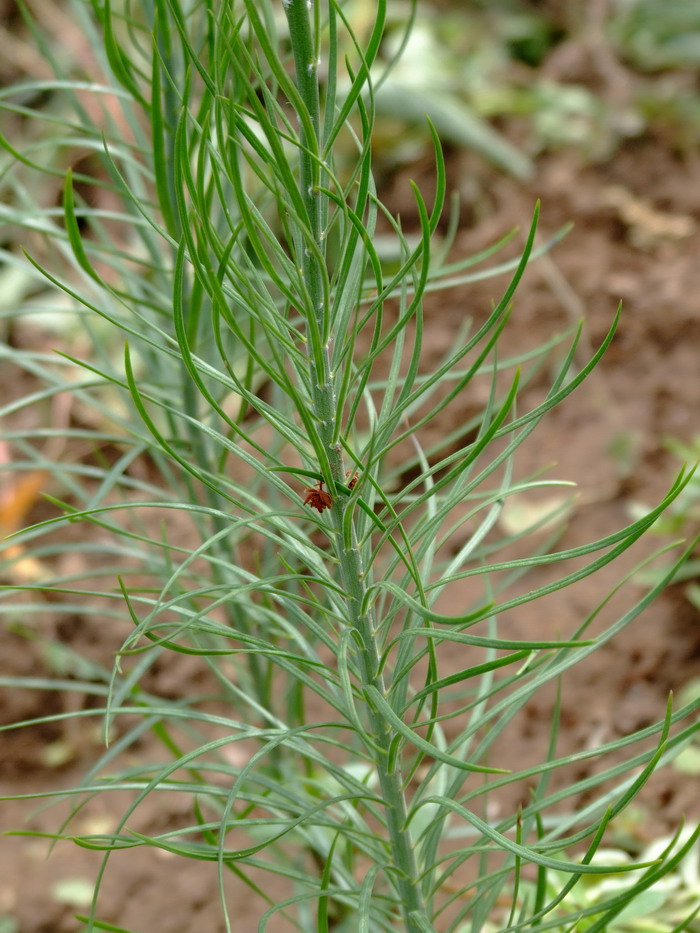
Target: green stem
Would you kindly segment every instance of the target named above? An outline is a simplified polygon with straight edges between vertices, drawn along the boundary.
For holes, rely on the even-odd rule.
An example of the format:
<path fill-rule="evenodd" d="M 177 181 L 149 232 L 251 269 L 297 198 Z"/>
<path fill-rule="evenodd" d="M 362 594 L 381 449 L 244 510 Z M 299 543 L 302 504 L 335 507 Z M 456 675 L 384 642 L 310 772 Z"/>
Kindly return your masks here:
<path fill-rule="evenodd" d="M 318 188 L 322 165 L 313 155 L 319 153 L 321 117 L 318 77 L 318 64 L 306 0 L 287 0 L 284 4 L 288 21 L 298 89 L 315 135 L 311 140 L 302 120 L 300 160 L 300 189 L 308 219 L 308 230 L 319 251 L 305 250 L 300 262 L 312 307 L 306 313 L 315 316 L 319 334 L 329 334 L 323 287 L 326 270 L 319 259 L 324 253 L 322 230 L 323 204 Z M 381 715 L 368 704 L 367 719 L 386 816 L 395 879 L 407 933 L 420 933 L 430 926 L 422 893 L 407 816 L 407 803 L 400 760 L 389 755 L 395 734 Z M 344 497 L 337 496 L 331 510 L 342 584 L 348 595 L 348 620 L 359 635 L 359 671 L 363 686 L 373 686 L 385 697 L 388 691 L 380 668 L 380 657 L 375 622 L 371 612 L 362 611 L 367 586 L 354 526 L 347 540 L 343 527 Z M 335 439 L 335 380 L 330 368 L 330 343 L 325 339 L 321 350 L 322 372 L 311 362 L 312 399 L 321 437 L 327 450 L 333 479 L 342 483 L 345 479 L 342 449 Z"/>

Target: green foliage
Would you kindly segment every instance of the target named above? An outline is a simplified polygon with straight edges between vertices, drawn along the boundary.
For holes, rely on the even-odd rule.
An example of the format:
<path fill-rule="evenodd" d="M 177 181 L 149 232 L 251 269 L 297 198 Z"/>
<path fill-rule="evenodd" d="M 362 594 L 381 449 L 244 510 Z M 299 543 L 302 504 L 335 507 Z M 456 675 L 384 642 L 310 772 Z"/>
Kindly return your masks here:
<path fill-rule="evenodd" d="M 573 147 L 590 161 L 606 159 L 628 138 L 643 136 L 650 128 L 663 129 L 681 149 L 690 150 L 700 138 L 700 96 L 688 76 L 677 72 L 696 70 L 700 54 L 700 8 L 694 0 L 668 5 L 658 0 L 620 0 L 600 6 L 577 0 L 561 5 L 534 4 L 521 0 L 419 5 L 409 46 L 413 52 L 393 71 L 388 98 L 394 110 L 378 105 L 380 128 L 390 115 L 407 120 L 419 104 L 440 122 L 442 140 L 475 148 L 496 165 L 522 178 L 531 173 L 531 156 L 542 151 Z M 390 118 L 386 141 L 379 151 L 388 162 L 411 160 L 418 146 L 415 130 L 396 143 L 395 122 Z M 514 153 L 511 145 L 485 121 L 490 118 L 519 122 L 520 151 Z M 390 28 L 397 29 L 408 18 L 410 6 L 396 7 Z M 363 9 L 364 0 L 356 0 L 352 7 Z M 662 81 L 656 74 L 665 71 Z"/>
<path fill-rule="evenodd" d="M 683 535 L 691 538 L 697 536 L 700 517 L 700 477 L 696 471 L 690 478 L 686 487 L 670 507 L 657 521 L 652 529 L 655 534 L 664 537 Z M 700 590 L 696 581 L 700 576 L 700 560 L 696 556 L 692 556 L 677 573 L 676 581 L 693 581 L 686 589 L 687 595 L 693 604 L 700 608 Z M 678 457 L 679 462 L 696 463 L 700 462 L 700 439 L 696 439 L 689 444 L 683 444 L 675 440 L 667 440 L 666 447 Z M 659 573 L 647 572 L 640 578 L 651 585 L 659 580 Z M 638 517 L 648 508 L 647 504 L 638 503 L 631 509 Z"/>
<path fill-rule="evenodd" d="M 556 933 L 580 933 L 594 929 L 603 929 L 609 933 L 673 933 L 679 929 L 695 933 L 700 929 L 700 866 L 696 836 L 690 831 L 684 830 L 678 839 L 669 837 L 655 841 L 640 853 L 639 860 L 651 866 L 681 842 L 674 870 L 661 879 L 655 878 L 654 868 L 589 876 L 566 896 L 553 913 L 553 917 L 561 916 L 561 922 L 550 927 Z M 610 865 L 629 866 L 632 860 L 626 851 L 619 849 L 606 849 L 597 851 L 595 861 L 603 861 Z M 547 894 L 554 899 L 566 886 L 567 876 L 552 871 L 547 883 Z M 605 921 L 601 926 L 601 905 L 616 899 L 620 902 L 604 913 Z M 536 896 L 535 886 L 526 886 L 526 893 L 534 900 Z M 628 897 L 635 886 L 637 890 L 633 897 Z"/>
<path fill-rule="evenodd" d="M 658 0 L 617 0 L 611 24 L 612 33 L 628 57 L 641 69 L 651 71 L 673 68 L 697 68 L 700 63 L 700 9 L 694 0 L 682 0 L 670 6 Z"/>
<path fill-rule="evenodd" d="M 515 454 L 542 419 L 588 376 L 613 338 L 615 325 L 584 368 L 572 369 L 580 331 L 509 359 L 496 352 L 515 290 L 533 251 L 536 213 L 521 256 L 492 268 L 513 278 L 491 313 L 464 322 L 448 353 L 430 369 L 424 365 L 424 301 L 431 292 L 469 281 L 497 250 L 448 263 L 449 242 L 437 237 L 447 191 L 439 138 L 431 126 L 437 178 L 430 203 L 414 188 L 417 228 L 408 232 L 377 196 L 371 157 L 375 115 L 393 62 L 381 59 L 388 7 L 379 1 L 366 28 L 356 31 L 337 2 L 120 3 L 75 1 L 70 12 L 97 57 L 98 75 L 75 75 L 36 30 L 57 80 L 5 90 L 0 100 L 9 120 L 32 123 L 31 144 L 4 139 L 2 218 L 18 232 L 31 264 L 9 248 L 2 259 L 23 277 L 19 293 L 34 304 L 4 311 L 7 319 L 49 311 L 68 348 L 60 354 L 5 346 L 2 355 L 39 386 L 2 409 L 7 420 L 69 394 L 80 415 L 67 427 L 45 428 L 19 418 L 5 437 L 20 452 L 19 469 L 53 475 L 52 517 L 16 533 L 5 550 L 4 573 L 12 579 L 31 556 L 43 578 L 3 589 L 0 610 L 23 630 L 51 593 L 53 612 L 92 612 L 124 640 L 112 668 L 53 654 L 57 677 L 2 679 L 4 687 L 84 692 L 99 706 L 40 720 L 101 716 L 111 743 L 78 787 L 59 793 L 80 801 L 98 792 L 128 791 L 132 800 L 112 831 L 81 835 L 70 820 L 54 835 L 106 854 L 142 845 L 210 863 L 221 879 L 222 911 L 230 928 L 223 878 L 232 874 L 262 900 L 260 931 L 280 913 L 295 930 L 479 930 L 511 904 L 500 929 L 551 929 L 562 922 L 558 906 L 587 879 L 640 870 L 633 884 L 593 903 L 597 929 L 678 862 L 687 849 L 671 845 L 660 863 L 619 865 L 595 858 L 610 823 L 638 793 L 655 767 L 672 759 L 696 730 L 694 699 L 640 732 L 576 754 L 557 753 L 558 716 L 545 759 L 531 767 L 491 761 L 528 700 L 635 620 L 676 571 L 674 565 L 644 598 L 594 632 L 612 592 L 559 639 L 511 637 L 512 612 L 603 569 L 646 532 L 689 483 L 682 472 L 662 502 L 625 528 L 587 544 L 548 553 L 534 532 L 557 514 L 510 533 L 498 524 L 505 502 L 517 494 L 559 484 L 516 474 Z M 207 676 L 204 693 L 167 701 L 147 687 L 152 666 L 182 655 L 200 663 Z M 140 803 L 161 792 L 182 795 L 190 806 L 185 824 L 149 836 L 137 830 Z M 547 355 L 559 357 L 545 399 L 529 409 L 520 394 Z M 523 809 L 493 815 L 500 789 L 517 783 L 528 789 Z M 162 761 L 122 758 L 148 730 L 162 744 Z M 553 786 L 553 774 L 589 758 L 599 762 L 590 777 Z M 282 901 L 258 886 L 259 868 L 281 880 L 289 894 Z M 119 929 L 99 919 L 101 871 L 85 929 Z M 478 389 L 486 401 L 478 416 L 463 422 L 463 398 Z M 88 459 L 56 457 L 57 438 L 92 452 Z M 439 419 L 458 428 L 426 443 L 425 427 Z M 550 566 L 549 582 L 531 585 L 527 571 Z M 375 247 L 379 233 L 393 244 L 393 265 Z M 538 879 L 534 900 L 520 880 L 532 870 Z M 573 802 L 585 791 L 590 802 L 578 811 Z"/>

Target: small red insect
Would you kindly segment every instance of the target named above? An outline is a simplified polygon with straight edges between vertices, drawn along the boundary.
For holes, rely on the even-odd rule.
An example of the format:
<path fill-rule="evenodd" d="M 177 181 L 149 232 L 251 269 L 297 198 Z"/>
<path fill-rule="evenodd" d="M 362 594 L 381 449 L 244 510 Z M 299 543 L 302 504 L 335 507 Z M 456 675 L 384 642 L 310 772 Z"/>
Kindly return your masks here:
<path fill-rule="evenodd" d="M 313 487 L 306 487 L 304 490 L 306 497 L 303 504 L 307 505 L 321 513 L 327 508 L 332 506 L 332 499 L 329 493 L 323 488 L 324 484 L 323 480 L 319 480 Z"/>
<path fill-rule="evenodd" d="M 347 470 L 346 474 L 346 478 L 350 478 L 347 484 L 349 489 L 352 490 L 357 483 L 358 477 L 357 471 L 352 472 Z"/>

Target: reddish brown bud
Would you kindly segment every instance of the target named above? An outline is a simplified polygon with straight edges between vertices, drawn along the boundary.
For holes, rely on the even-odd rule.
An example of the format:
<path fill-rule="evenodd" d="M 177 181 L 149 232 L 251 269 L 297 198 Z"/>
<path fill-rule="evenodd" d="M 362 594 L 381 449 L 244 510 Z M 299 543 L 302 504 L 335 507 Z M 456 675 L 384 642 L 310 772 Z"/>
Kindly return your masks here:
<path fill-rule="evenodd" d="M 308 487 L 304 490 L 306 497 L 303 504 L 307 505 L 321 513 L 327 508 L 332 507 L 332 499 L 329 493 L 323 487 L 323 481 L 319 481 L 314 487 Z"/>

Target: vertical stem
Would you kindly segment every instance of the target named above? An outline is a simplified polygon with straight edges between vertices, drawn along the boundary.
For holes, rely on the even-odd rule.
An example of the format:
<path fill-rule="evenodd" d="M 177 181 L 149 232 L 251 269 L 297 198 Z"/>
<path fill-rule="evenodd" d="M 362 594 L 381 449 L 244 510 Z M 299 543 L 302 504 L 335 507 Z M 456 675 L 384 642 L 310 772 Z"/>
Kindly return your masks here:
<path fill-rule="evenodd" d="M 176 207 L 177 201 L 176 188 L 178 184 L 175 150 L 176 129 L 180 115 L 181 103 L 170 80 L 175 79 L 176 86 L 183 86 L 186 80 L 184 62 L 173 51 L 171 23 L 168 17 L 167 3 L 157 3 L 152 27 L 156 38 L 158 57 L 154 56 L 154 63 L 160 76 L 157 86 L 162 97 L 162 139 L 164 159 L 157 169 L 165 175 L 170 210 L 161 202 L 161 210 L 171 218 L 171 234 L 179 241 L 182 235 L 181 219 Z M 198 390 L 184 364 L 180 366 L 183 410 L 189 417 L 185 424 L 185 433 L 197 465 L 205 475 L 214 473 L 206 439 L 197 423 L 201 420 Z M 204 486 L 202 499 L 201 490 L 186 475 L 185 479 L 190 490 L 190 501 L 204 502 L 212 511 L 205 524 L 201 519 L 195 519 L 203 534 L 219 534 L 227 524 L 223 516 L 227 503 L 209 486 Z M 256 696 L 271 710 L 265 667 L 252 652 L 248 657 L 248 667 Z M 183 305 L 188 311 L 186 325 L 193 351 L 197 349 L 198 323 L 198 311 L 192 312 L 192 287 L 187 278 L 183 277 Z M 229 553 L 228 545 L 218 537 L 213 545 L 213 552 L 223 559 L 212 563 L 212 575 L 216 583 L 229 583 L 224 569 Z M 235 601 L 228 600 L 223 608 L 233 629 L 250 631 L 250 626 Z M 176 246 L 170 248 L 171 262 L 175 264 Z"/>
<path fill-rule="evenodd" d="M 309 16 L 310 0 L 283 0 L 288 21 L 298 88 L 316 137 L 310 140 L 301 120 L 300 187 L 308 219 L 308 230 L 319 249 L 317 256 L 305 249 L 300 261 L 312 306 L 306 312 L 315 315 L 319 333 L 325 336 L 328 332 L 323 296 L 323 277 L 326 272 L 317 257 L 323 255 L 322 218 L 323 214 L 321 194 L 318 188 L 322 165 L 309 154 L 319 152 L 321 117 L 318 77 L 318 65 Z M 393 867 L 407 933 L 422 933 L 429 924 L 423 899 L 410 831 L 407 822 L 407 803 L 401 766 L 398 757 L 391 763 L 390 751 L 394 733 L 380 714 L 367 705 L 367 720 L 374 747 L 375 764 L 384 803 Z M 363 686 L 373 686 L 385 697 L 387 690 L 379 665 L 380 660 L 376 626 L 371 612 L 362 612 L 367 586 L 354 528 L 348 543 L 343 530 L 343 501 L 337 496 L 331 510 L 342 585 L 348 596 L 348 621 L 360 635 L 359 668 Z M 328 340 L 324 337 L 322 352 L 323 372 L 311 363 L 312 398 L 321 437 L 327 449 L 333 478 L 344 481 L 343 451 L 335 441 L 335 380 L 331 371 Z"/>

